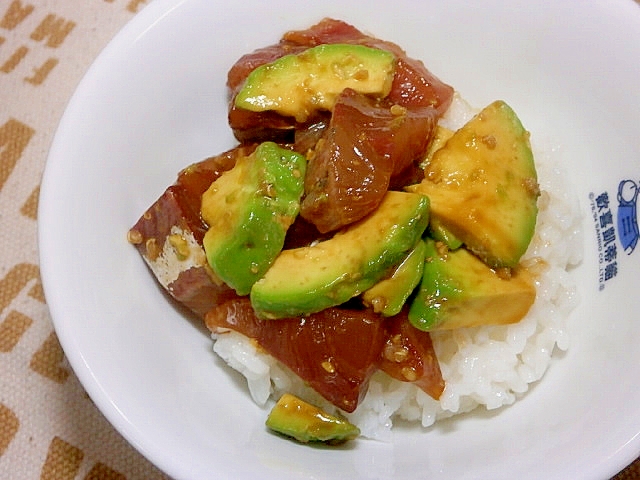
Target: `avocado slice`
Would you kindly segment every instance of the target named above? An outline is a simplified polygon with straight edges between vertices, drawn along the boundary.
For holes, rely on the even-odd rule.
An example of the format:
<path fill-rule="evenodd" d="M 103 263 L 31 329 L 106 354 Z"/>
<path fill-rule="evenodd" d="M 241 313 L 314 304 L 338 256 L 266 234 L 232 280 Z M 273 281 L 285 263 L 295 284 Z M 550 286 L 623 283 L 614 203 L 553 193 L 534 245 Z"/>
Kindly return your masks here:
<path fill-rule="evenodd" d="M 458 238 L 442 224 L 441 220 L 437 217 L 431 216 L 427 234 L 434 239 L 445 243 L 451 250 L 456 249 L 462 246 L 462 241 Z M 424 171 L 432 160 L 434 154 L 445 145 L 448 140 L 453 136 L 455 132 L 438 124 L 424 159 L 421 165 Z"/>
<path fill-rule="evenodd" d="M 298 153 L 282 148 L 273 142 L 264 142 L 250 155 L 239 158 L 233 168 L 220 176 L 202 196 L 201 215 L 209 227 L 203 239 L 203 244 L 208 262 L 215 274 L 240 295 L 247 295 L 255 281 L 262 277 L 282 249 L 287 231 L 299 212 L 306 166 L 306 158 Z"/>
<path fill-rule="evenodd" d="M 429 196 L 431 203 L 431 215 L 434 223 L 438 223 L 492 267 L 515 267 L 530 243 L 536 224 L 539 187 L 528 133 L 513 110 L 504 101 L 496 101 L 488 106 L 450 137 L 444 146 L 435 152 L 425 168 L 425 177 L 422 182 L 407 189 Z"/>
<path fill-rule="evenodd" d="M 404 260 L 398 265 L 390 276 L 382 280 L 363 293 L 362 299 L 366 306 L 370 306 L 375 312 L 380 313 L 385 316 L 390 316 L 397 315 L 402 309 L 405 303 L 415 288 L 420 282 L 423 272 L 426 249 L 424 241 L 420 240 L 416 245 L 408 254 Z"/>
<path fill-rule="evenodd" d="M 454 250 L 463 246 L 463 242 L 452 233 L 442 222 L 440 218 L 435 218 L 431 217 L 428 229 L 428 236 L 437 241 L 444 243 L 450 250 Z"/>
<path fill-rule="evenodd" d="M 388 95 L 391 88 L 395 66 L 395 56 L 388 51 L 360 45 L 344 44 L 323 44 L 308 49 L 298 54 L 286 55 L 270 63 L 258 67 L 251 72 L 234 100 L 236 107 L 255 112 L 272 110 L 282 115 L 295 117 L 298 122 L 305 122 L 310 115 L 319 110 L 332 110 L 338 95 L 346 88 L 350 88 L 360 93 L 374 95 L 382 98 Z"/>
<path fill-rule="evenodd" d="M 302 443 L 315 442 L 322 442 L 332 445 L 341 444 L 360 435 L 360 429 L 342 418 L 329 414 L 321 409 L 310 404 L 289 393 L 285 393 L 280 398 L 270 413 L 266 421 L 266 426 L 272 430 L 297 440 Z"/>
<path fill-rule="evenodd" d="M 423 161 L 421 163 L 421 167 L 424 169 L 431 161 L 435 152 L 442 148 L 455 132 L 454 131 L 440 125 L 437 125 L 432 139 L 431 140 Z"/>
<path fill-rule="evenodd" d="M 377 209 L 363 219 L 345 228 L 327 240 L 305 247 L 282 251 L 263 277 L 252 286 L 250 297 L 256 314 L 262 318 L 285 318 L 308 314 L 341 304 L 371 287 L 388 274 L 389 270 L 401 262 L 420 238 L 428 223 L 429 202 L 427 197 L 415 193 L 389 191 L 385 195 Z"/>
<path fill-rule="evenodd" d="M 409 322 L 418 329 L 426 331 L 452 329 L 482 325 L 515 323 L 524 317 L 535 300 L 536 291 L 532 275 L 524 268 L 493 270 L 473 254 L 464 248 L 450 252 L 444 244 L 428 239 L 426 243 L 426 258 L 422 280 L 416 296 L 411 303 L 408 314 Z"/>

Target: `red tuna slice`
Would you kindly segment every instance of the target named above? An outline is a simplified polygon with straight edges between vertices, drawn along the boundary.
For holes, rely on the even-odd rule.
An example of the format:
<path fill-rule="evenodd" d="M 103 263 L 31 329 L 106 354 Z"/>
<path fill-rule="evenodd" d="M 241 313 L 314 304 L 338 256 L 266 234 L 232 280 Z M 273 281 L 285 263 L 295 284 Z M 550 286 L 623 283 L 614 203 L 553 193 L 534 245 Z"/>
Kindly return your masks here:
<path fill-rule="evenodd" d="M 427 69 L 421 61 L 404 56 L 398 59 L 391 90 L 387 98 L 390 102 L 407 107 L 434 107 L 440 116 L 448 109 L 453 98 L 454 89 L 441 81 Z"/>
<path fill-rule="evenodd" d="M 373 37 L 367 36 L 355 27 L 343 21 L 330 18 L 325 18 L 318 23 L 305 30 L 293 30 L 285 33 L 280 43 L 293 46 L 311 47 L 323 44 L 342 43 L 361 43 L 366 39 L 372 39 Z"/>
<path fill-rule="evenodd" d="M 435 399 L 439 399 L 444 389 L 445 385 L 429 332 L 421 331 L 412 326 L 407 320 L 406 309 L 399 314 L 386 320 L 387 337 L 382 353 L 382 357 L 379 368 L 393 378 L 401 381 L 414 383 L 426 393 Z"/>
<path fill-rule="evenodd" d="M 201 318 L 216 304 L 234 297 L 236 293 L 220 281 L 215 281 L 214 276 L 206 260 L 206 256 L 201 243 L 207 227 L 200 218 L 199 209 L 199 199 L 191 196 L 183 185 L 171 185 L 161 196 L 140 218 L 128 233 L 128 239 L 135 246 L 162 288 L 180 304 L 186 307 Z"/>
<path fill-rule="evenodd" d="M 332 308 L 301 318 L 270 320 L 261 320 L 256 317 L 250 302 L 246 297 L 221 304 L 206 315 L 205 323 L 212 332 L 221 333 L 228 329 L 236 331 L 256 341 L 261 348 L 284 364 L 317 392 L 337 407 L 347 412 L 353 412 L 366 393 L 371 375 L 376 371 L 385 337 L 384 320 L 370 310 L 353 310 Z"/>
<path fill-rule="evenodd" d="M 283 116 L 273 111 L 255 112 L 236 107 L 233 100 L 229 103 L 228 122 L 232 129 L 235 137 L 239 142 L 260 142 L 269 140 L 279 142 L 287 143 L 292 141 L 295 135 L 296 123 L 295 118 Z"/>
<path fill-rule="evenodd" d="M 215 277 L 207 262 L 202 242 L 208 227 L 203 221 L 200 215 L 201 196 L 222 173 L 232 168 L 238 158 L 251 154 L 257 145 L 252 144 L 237 147 L 193 164 L 180 171 L 175 184 L 170 186 L 145 212 L 131 229 L 128 235 L 129 241 L 134 244 L 161 286 L 180 304 L 186 307 L 202 318 L 214 306 L 236 296 L 235 292 Z"/>
<path fill-rule="evenodd" d="M 301 216 L 314 225 L 323 233 L 335 230 L 361 219 L 376 208 L 389 187 L 392 177 L 405 174 L 407 168 L 424 154 L 434 131 L 437 120 L 436 111 L 430 107 L 409 109 L 384 102 L 379 102 L 347 88 L 341 95 L 336 103 L 328 130 L 310 157 L 305 180 L 305 197 L 301 206 Z"/>

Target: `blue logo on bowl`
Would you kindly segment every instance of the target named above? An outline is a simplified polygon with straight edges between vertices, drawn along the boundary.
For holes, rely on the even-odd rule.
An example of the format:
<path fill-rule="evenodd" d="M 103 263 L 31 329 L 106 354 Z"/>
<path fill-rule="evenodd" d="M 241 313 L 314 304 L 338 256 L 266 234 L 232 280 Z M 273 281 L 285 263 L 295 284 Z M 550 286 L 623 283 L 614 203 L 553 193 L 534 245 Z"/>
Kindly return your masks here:
<path fill-rule="evenodd" d="M 618 205 L 617 224 L 620 237 L 620 243 L 627 254 L 631 254 L 637 245 L 640 237 L 640 232 L 638 228 L 637 213 L 638 184 L 632 180 L 624 180 L 619 184 L 618 191 Z"/>
<path fill-rule="evenodd" d="M 619 267 L 618 243 L 627 255 L 632 254 L 638 244 L 640 237 L 640 231 L 638 227 L 637 210 L 638 196 L 640 192 L 640 185 L 634 180 L 626 179 L 619 182 L 616 198 L 617 202 L 617 212 L 613 212 L 615 207 L 611 204 L 609 192 L 605 191 L 598 194 L 590 193 L 591 209 L 596 232 L 599 260 L 599 289 L 603 290 L 608 282 L 617 276 Z"/>

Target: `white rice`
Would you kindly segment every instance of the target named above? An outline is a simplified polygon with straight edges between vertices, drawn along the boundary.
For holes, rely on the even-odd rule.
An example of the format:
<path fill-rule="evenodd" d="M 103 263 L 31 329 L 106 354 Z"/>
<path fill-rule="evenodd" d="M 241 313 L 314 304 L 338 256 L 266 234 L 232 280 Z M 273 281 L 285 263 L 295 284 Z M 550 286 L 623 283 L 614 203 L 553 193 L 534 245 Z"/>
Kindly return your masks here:
<path fill-rule="evenodd" d="M 390 440 L 392 423 L 396 419 L 402 419 L 428 427 L 438 420 L 470 411 L 480 406 L 490 410 L 511 404 L 524 394 L 532 383 L 538 381 L 549 367 L 553 352 L 569 348 L 566 320 L 578 301 L 575 285 L 567 271 L 582 260 L 581 219 L 577 197 L 566 181 L 567 177 L 558 160 L 559 148 L 533 146 L 541 192 L 536 233 L 523 260 L 543 259 L 548 266 L 538 278 L 536 301 L 525 318 L 516 324 L 500 326 L 487 326 L 432 333 L 432 338 L 446 387 L 438 402 L 412 384 L 395 380 L 380 371 L 372 377 L 367 395 L 352 414 L 341 413 L 360 428 L 363 436 L 383 440 Z M 246 377 L 250 393 L 257 404 L 265 407 L 270 399 L 277 399 L 283 392 L 291 392 L 333 413 L 337 409 L 309 388 L 285 366 L 268 355 L 258 351 L 246 337 L 234 332 L 214 335 L 214 351 L 231 366 Z M 457 129 L 477 113 L 457 96 L 441 123 L 448 128 Z"/>

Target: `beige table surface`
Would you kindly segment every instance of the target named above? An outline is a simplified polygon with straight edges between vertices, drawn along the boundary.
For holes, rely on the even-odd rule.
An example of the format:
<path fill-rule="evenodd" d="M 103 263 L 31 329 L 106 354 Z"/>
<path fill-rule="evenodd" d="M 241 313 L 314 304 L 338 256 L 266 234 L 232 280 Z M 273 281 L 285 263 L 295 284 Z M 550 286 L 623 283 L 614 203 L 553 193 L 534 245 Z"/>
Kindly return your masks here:
<path fill-rule="evenodd" d="M 156 479 L 167 478 L 139 454 L 110 426 L 85 393 L 66 360 L 53 329 L 39 279 L 37 239 L 37 203 L 41 176 L 52 137 L 66 104 L 89 65 L 118 30 L 151 0 L 0 0 L 0 246 L 0 406 L 0 479 Z M 616 480 L 640 478 L 640 459 L 616 476 Z"/>

